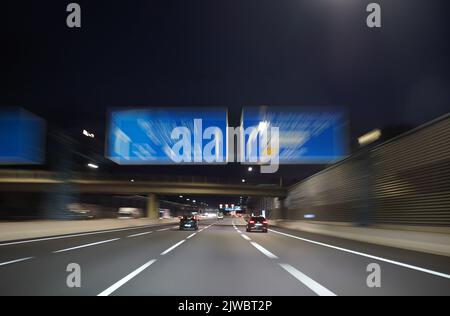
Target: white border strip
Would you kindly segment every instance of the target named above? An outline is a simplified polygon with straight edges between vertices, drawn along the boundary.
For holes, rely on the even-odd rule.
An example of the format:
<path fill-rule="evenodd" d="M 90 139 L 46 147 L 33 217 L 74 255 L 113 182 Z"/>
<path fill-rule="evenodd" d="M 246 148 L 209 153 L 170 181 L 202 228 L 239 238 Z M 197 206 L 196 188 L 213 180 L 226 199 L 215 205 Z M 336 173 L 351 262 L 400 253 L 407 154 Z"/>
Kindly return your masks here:
<path fill-rule="evenodd" d="M 407 264 L 379 257 L 368 254 L 355 251 L 323 243 L 307 239 L 292 235 L 277 231 L 271 229 L 270 231 L 275 233 L 296 239 L 306 242 L 329 248 L 340 251 L 360 256 L 391 264 L 395 265 L 409 269 L 414 270 L 443 278 L 450 279 L 450 275 L 448 274 L 437 272 L 432 270 L 426 269 L 412 265 Z"/>
<path fill-rule="evenodd" d="M 56 251 L 52 252 L 54 253 L 61 253 L 80 249 L 89 247 L 98 245 L 107 243 L 112 242 L 119 240 L 121 239 L 119 238 L 115 238 L 117 239 L 112 239 L 99 242 L 93 243 L 88 244 L 75 247 L 65 249 Z"/>
<path fill-rule="evenodd" d="M 192 234 L 185 239 L 189 239 L 195 236 L 197 233 L 194 233 Z"/>
<path fill-rule="evenodd" d="M 4 243 L 0 243 L 0 247 L 13 245 L 30 243 L 44 241 L 57 240 L 61 239 L 78 237 L 95 235 L 100 234 L 112 233 L 117 232 L 133 230 L 144 229 L 155 227 L 154 225 L 146 225 L 148 226 L 143 226 L 128 228 L 109 230 L 91 232 L 85 233 L 66 235 L 51 237 L 47 237 L 43 238 L 35 239 L 20 241 L 8 242 Z"/>
<path fill-rule="evenodd" d="M 161 254 L 162 256 L 167 254 L 169 253 L 176 248 L 185 242 L 187 240 L 183 240 L 179 242 L 162 253 Z"/>
<path fill-rule="evenodd" d="M 257 243 L 255 242 L 250 242 L 253 246 L 261 252 L 268 257 L 272 259 L 278 259 L 278 257 Z"/>
<path fill-rule="evenodd" d="M 298 270 L 292 266 L 288 264 L 286 264 L 280 263 L 279 265 L 293 276 L 302 283 L 310 289 L 315 293 L 320 296 L 338 296 L 332 292 L 315 281 Z"/>
<path fill-rule="evenodd" d="M 10 265 L 12 264 L 21 262 L 33 259 L 35 257 L 27 257 L 29 258 L 24 258 L 11 261 L 2 263 L 0 263 L 0 267 L 3 266 Z"/>
<path fill-rule="evenodd" d="M 252 239 L 246 235 L 244 234 L 240 234 L 242 238 L 243 238 L 248 241 L 251 241 Z"/>
<path fill-rule="evenodd" d="M 153 259 L 125 277 L 104 291 L 97 296 L 102 297 L 104 297 L 109 296 L 125 284 L 134 278 L 145 270 L 158 260 L 154 259 Z"/>
<path fill-rule="evenodd" d="M 149 231 L 151 232 L 147 232 L 131 235 L 126 238 L 140 237 L 139 236 L 147 235 L 153 233 L 153 231 Z"/>

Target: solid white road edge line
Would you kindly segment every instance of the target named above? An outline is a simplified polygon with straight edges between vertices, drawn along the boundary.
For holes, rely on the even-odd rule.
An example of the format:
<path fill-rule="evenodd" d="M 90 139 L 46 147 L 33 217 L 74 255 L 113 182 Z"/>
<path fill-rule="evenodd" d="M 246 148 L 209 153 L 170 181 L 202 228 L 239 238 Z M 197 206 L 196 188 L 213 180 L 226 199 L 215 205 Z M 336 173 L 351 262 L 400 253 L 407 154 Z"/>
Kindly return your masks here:
<path fill-rule="evenodd" d="M 250 241 L 251 241 L 251 238 L 244 234 L 240 234 L 245 240 Z"/>
<path fill-rule="evenodd" d="M 286 264 L 280 263 L 279 265 L 293 276 L 302 283 L 318 295 L 321 296 L 338 296 L 332 292 L 321 285 L 298 270 L 292 266 L 288 264 Z"/>
<path fill-rule="evenodd" d="M 318 245 L 340 251 L 360 256 L 391 264 L 410 269 L 425 273 L 443 278 L 450 279 L 450 275 L 443 273 L 407 264 L 375 256 L 368 254 L 355 251 L 335 246 L 315 241 L 288 234 L 282 232 L 276 231 L 271 229 L 270 231 L 275 233 L 296 239 L 306 242 Z"/>
<path fill-rule="evenodd" d="M 141 273 L 158 260 L 154 259 L 153 259 L 125 277 L 98 295 L 100 297 L 105 297 L 110 295 L 125 284 L 135 277 Z"/>

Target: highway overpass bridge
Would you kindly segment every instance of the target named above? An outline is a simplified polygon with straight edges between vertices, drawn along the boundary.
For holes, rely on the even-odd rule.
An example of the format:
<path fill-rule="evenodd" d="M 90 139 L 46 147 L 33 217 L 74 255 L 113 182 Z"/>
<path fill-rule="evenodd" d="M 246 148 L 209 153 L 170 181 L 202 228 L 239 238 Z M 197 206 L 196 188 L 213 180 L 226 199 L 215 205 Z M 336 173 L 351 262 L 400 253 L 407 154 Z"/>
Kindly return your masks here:
<path fill-rule="evenodd" d="M 148 180 L 138 180 L 132 176 L 125 177 L 121 176 L 118 178 L 126 178 L 126 180 L 119 179 L 91 177 L 81 174 L 74 174 L 71 178 L 58 173 L 37 171 L 30 171 L 0 170 L 0 191 L 7 192 L 39 192 L 56 190 L 63 185 L 70 186 L 74 191 L 82 193 L 125 194 L 144 194 L 151 193 L 163 195 L 177 195 L 181 194 L 192 195 L 212 195 L 233 196 L 237 195 L 271 197 L 286 197 L 287 190 L 277 185 L 231 184 L 233 183 L 219 183 L 203 178 L 187 177 L 161 178 L 148 178 Z"/>
<path fill-rule="evenodd" d="M 159 206 L 158 195 L 204 195 L 227 196 L 277 197 L 284 198 L 287 194 L 287 190 L 277 185 L 264 185 L 219 183 L 203 178 L 203 181 L 198 180 L 201 178 L 184 177 L 168 178 L 149 178 L 145 180 L 138 179 L 131 176 L 123 177 L 125 179 L 99 179 L 98 175 L 94 178 L 84 174 L 72 174 L 72 175 L 41 171 L 11 170 L 0 170 L 0 192 L 52 192 L 71 191 L 79 193 L 92 194 L 127 194 L 134 195 L 139 194 L 148 196 L 147 213 L 149 218 L 159 218 L 159 211 L 158 213 Z"/>

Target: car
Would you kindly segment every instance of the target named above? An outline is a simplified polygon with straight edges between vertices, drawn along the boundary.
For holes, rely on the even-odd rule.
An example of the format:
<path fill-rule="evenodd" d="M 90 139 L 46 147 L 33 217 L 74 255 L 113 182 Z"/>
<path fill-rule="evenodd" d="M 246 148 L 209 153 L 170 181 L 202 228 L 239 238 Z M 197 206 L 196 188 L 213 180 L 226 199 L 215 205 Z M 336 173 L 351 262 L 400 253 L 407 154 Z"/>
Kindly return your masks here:
<path fill-rule="evenodd" d="M 224 215 L 223 212 L 218 212 L 217 215 L 217 219 L 219 220 L 223 220 L 224 219 Z"/>
<path fill-rule="evenodd" d="M 95 210 L 95 206 L 89 205 L 84 205 L 76 203 L 73 203 L 68 205 L 68 211 L 66 215 L 65 213 L 65 218 L 69 220 L 87 220 L 94 219 L 95 217 L 95 212 L 92 210 Z"/>
<path fill-rule="evenodd" d="M 119 207 L 118 218 L 121 219 L 134 219 L 141 218 L 143 215 L 143 211 L 137 208 L 123 207 L 121 207 L 120 209 Z"/>
<path fill-rule="evenodd" d="M 179 228 L 181 230 L 198 230 L 198 221 L 195 216 L 185 216 L 180 219 L 180 223 Z"/>
<path fill-rule="evenodd" d="M 268 221 L 265 217 L 259 216 L 252 216 L 248 221 L 246 231 L 249 232 L 256 231 L 260 231 L 266 233 L 268 232 Z"/>

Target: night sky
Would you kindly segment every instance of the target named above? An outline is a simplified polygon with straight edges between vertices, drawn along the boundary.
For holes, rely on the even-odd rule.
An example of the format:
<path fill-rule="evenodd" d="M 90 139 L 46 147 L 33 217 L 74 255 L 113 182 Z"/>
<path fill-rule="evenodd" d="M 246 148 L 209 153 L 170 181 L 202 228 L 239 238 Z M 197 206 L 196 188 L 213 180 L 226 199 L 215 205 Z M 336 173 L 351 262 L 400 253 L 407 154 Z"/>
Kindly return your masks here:
<path fill-rule="evenodd" d="M 249 105 L 345 106 L 349 109 L 352 139 L 374 128 L 402 124 L 414 127 L 450 111 L 449 37 L 449 0 L 401 0 L 379 1 L 349 0 L 299 0 L 153 1 L 78 1 L 82 8 L 82 29 L 69 29 L 66 25 L 66 6 L 71 1 L 2 1 L 0 81 L 0 106 L 21 106 L 47 119 L 49 125 L 69 130 L 90 129 L 103 138 L 107 109 L 113 107 L 178 106 L 225 106 L 231 109 L 231 121 L 238 121 L 241 107 Z M 382 29 L 369 29 L 366 25 L 366 4 L 377 1 L 382 7 Z M 298 167 L 297 179 L 313 171 L 316 167 Z"/>

